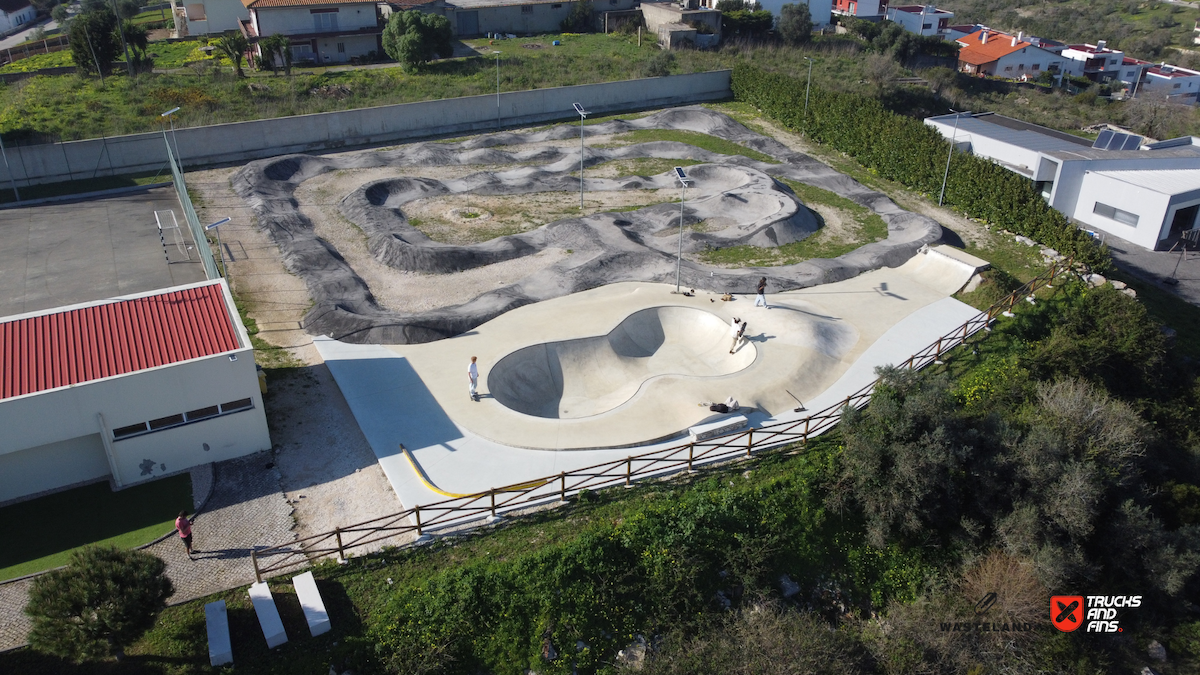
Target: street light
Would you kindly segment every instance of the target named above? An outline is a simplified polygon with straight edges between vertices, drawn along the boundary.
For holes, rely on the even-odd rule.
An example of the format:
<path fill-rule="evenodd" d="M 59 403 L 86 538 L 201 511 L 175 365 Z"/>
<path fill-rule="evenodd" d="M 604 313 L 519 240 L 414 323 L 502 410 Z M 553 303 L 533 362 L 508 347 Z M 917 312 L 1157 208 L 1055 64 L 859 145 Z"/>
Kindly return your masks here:
<path fill-rule="evenodd" d="M 160 113 L 160 118 L 166 118 L 170 121 L 171 136 L 175 143 L 175 150 L 176 160 L 179 164 L 179 168 L 182 173 L 182 163 L 179 157 L 179 153 L 177 141 L 177 137 L 174 130 L 173 123 L 173 115 L 182 109 L 178 106 L 161 114 Z M 164 140 L 166 140 L 166 131 L 164 128 Z"/>
<path fill-rule="evenodd" d="M 231 218 L 227 217 L 205 226 L 204 231 L 216 230 L 218 247 L 218 251 L 221 262 L 222 276 L 227 277 L 227 269 L 223 259 L 223 254 L 219 231 L 219 226 L 227 223 L 231 221 Z"/>
<path fill-rule="evenodd" d="M 807 113 L 809 101 L 809 95 L 811 84 L 811 77 L 813 60 L 808 57 L 804 57 L 808 62 L 808 75 L 806 87 L 806 92 L 804 112 L 804 124 L 805 128 L 804 130 L 807 134 Z"/>
<path fill-rule="evenodd" d="M 686 188 L 691 180 L 686 174 L 683 167 L 674 167 L 674 172 L 681 185 L 681 203 L 678 246 L 677 268 L 676 279 L 676 294 L 680 293 L 680 272 L 682 256 L 682 240 L 684 224 L 684 207 L 686 195 Z"/>
<path fill-rule="evenodd" d="M 958 124 L 962 111 L 949 110 L 956 115 L 954 129 L 952 133 L 950 148 L 948 154 L 941 190 L 939 197 L 939 207 L 943 204 L 945 190 L 953 151 L 955 146 L 956 136 L 956 132 Z"/>
<path fill-rule="evenodd" d="M 500 56 L 501 52 L 494 49 L 492 53 L 496 55 L 496 97 L 497 119 L 497 127 L 499 130 L 501 117 L 500 106 Z"/>
<path fill-rule="evenodd" d="M 574 110 L 580 115 L 580 139 L 581 145 L 580 174 L 580 206 L 582 212 L 584 208 L 584 120 L 589 113 L 584 109 L 580 103 L 573 103 Z"/>

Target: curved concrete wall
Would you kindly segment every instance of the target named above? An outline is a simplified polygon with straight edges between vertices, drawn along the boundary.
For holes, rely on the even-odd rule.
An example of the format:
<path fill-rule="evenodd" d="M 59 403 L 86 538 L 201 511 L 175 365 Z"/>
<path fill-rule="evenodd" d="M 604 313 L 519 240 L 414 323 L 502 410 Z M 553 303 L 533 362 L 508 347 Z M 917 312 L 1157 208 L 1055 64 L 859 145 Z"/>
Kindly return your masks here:
<path fill-rule="evenodd" d="M 182 164 L 191 167 L 249 160 L 293 153 L 305 153 L 407 140 L 431 136 L 493 130 L 497 128 L 497 97 L 493 95 L 476 96 L 182 129 L 174 131 Z M 571 104 L 578 101 L 595 114 L 721 100 L 732 96 L 729 70 L 505 93 L 500 95 L 499 118 L 504 126 L 526 125 L 576 117 Z M 19 186 L 159 170 L 167 163 L 162 133 L 148 133 L 8 149 L 8 168 L 0 161 L 0 187 L 8 187 L 13 177 Z"/>

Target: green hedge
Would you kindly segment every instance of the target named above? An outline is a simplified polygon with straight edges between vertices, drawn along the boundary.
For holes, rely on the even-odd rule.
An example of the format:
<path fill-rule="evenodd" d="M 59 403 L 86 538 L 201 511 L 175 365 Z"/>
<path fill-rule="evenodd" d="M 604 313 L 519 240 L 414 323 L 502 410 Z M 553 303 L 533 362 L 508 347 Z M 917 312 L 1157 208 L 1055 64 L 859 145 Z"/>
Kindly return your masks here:
<path fill-rule="evenodd" d="M 767 72 L 757 67 L 743 64 L 734 67 L 732 85 L 736 100 L 747 102 L 792 130 L 804 131 L 813 139 L 849 155 L 879 175 L 926 194 L 939 194 L 949 144 L 939 132 L 920 121 L 887 110 L 878 99 L 858 94 L 830 91 L 813 86 L 808 107 L 808 120 L 804 120 L 805 80 Z M 1108 252 L 1047 204 L 1034 187 L 1032 182 L 986 159 L 963 153 L 953 154 L 945 196 L 945 203 L 981 220 L 1031 238 L 1090 265 L 1104 268 L 1108 264 Z"/>

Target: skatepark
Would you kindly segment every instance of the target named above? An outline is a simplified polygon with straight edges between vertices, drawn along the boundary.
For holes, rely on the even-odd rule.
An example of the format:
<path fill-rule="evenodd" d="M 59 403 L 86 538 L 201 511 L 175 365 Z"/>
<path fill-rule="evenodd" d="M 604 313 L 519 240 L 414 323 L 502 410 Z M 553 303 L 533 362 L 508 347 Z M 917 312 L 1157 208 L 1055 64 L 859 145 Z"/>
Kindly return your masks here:
<path fill-rule="evenodd" d="M 874 380 L 876 367 L 900 362 L 978 313 L 951 298 L 987 263 L 939 244 L 942 228 L 932 219 L 900 209 L 887 197 L 708 108 L 690 107 L 587 125 L 582 152 L 576 124 L 325 156 L 294 155 L 250 162 L 230 182 L 278 247 L 288 270 L 304 281 L 314 302 L 303 321 L 402 504 L 410 506 L 532 479 L 679 442 L 696 426 L 736 417 L 751 426 L 789 419 L 834 403 Z M 819 232 L 821 222 L 779 178 L 787 178 L 827 190 L 868 208 L 886 222 L 889 236 L 840 256 L 773 267 L 739 269 L 702 264 L 698 252 L 737 245 L 768 248 L 800 241 Z M 448 228 L 491 217 L 498 199 L 570 198 L 577 194 L 585 209 L 538 220 L 530 210 L 531 224 L 495 237 L 435 232 L 424 219 L 443 213 Z M 679 141 L 622 142 L 623 134 L 639 130 L 678 130 L 707 134 L 754 150 L 745 154 L 721 154 Z M 673 173 L 588 177 L 610 163 L 651 158 L 686 162 L 689 183 L 685 194 Z M 458 278 L 522 261 L 526 273 L 464 298 L 454 289 Z M 448 301 L 431 292 L 414 312 L 404 284 L 431 277 L 442 281 Z M 357 253 L 334 246 L 330 221 L 351 223 L 365 244 Z M 473 355 L 480 361 L 479 401 L 467 396 L 466 366 Z M 708 404 L 732 397 L 742 404 L 735 416 L 711 412 Z M 755 307 L 753 289 L 759 277 L 768 278 L 768 307 Z M 747 323 L 744 338 L 731 345 L 734 319 Z M 318 198 L 335 206 L 313 208 Z"/>

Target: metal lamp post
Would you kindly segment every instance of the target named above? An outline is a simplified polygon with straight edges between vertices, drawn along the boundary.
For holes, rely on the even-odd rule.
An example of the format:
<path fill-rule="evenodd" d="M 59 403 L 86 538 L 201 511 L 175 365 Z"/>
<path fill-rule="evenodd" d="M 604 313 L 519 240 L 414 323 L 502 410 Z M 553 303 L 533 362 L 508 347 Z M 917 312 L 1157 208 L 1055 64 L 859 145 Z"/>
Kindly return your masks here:
<path fill-rule="evenodd" d="M 681 185 L 681 204 L 679 230 L 676 281 L 676 294 L 680 293 L 680 275 L 682 255 L 682 240 L 684 225 L 684 208 L 686 196 L 686 188 L 691 181 L 682 167 L 674 167 L 674 172 Z"/>
<path fill-rule="evenodd" d="M 492 53 L 496 55 L 496 98 L 497 120 L 497 128 L 499 129 L 501 125 L 500 92 L 500 56 L 501 52 L 494 49 Z"/>
<path fill-rule="evenodd" d="M 171 134 L 172 141 L 174 139 L 176 160 L 178 162 L 180 171 L 182 172 L 182 164 L 178 149 L 177 138 L 173 125 L 173 114 L 182 109 L 178 106 L 161 114 L 159 118 L 167 118 L 170 124 Z M 166 140 L 166 131 L 164 128 L 164 140 Z"/>
<path fill-rule="evenodd" d="M 939 197 L 939 207 L 943 204 L 944 197 L 952 155 L 955 146 L 957 126 L 962 112 L 951 109 L 951 112 L 956 114 L 954 129 L 952 133 L 950 148 L 948 154 L 941 190 Z"/>
<path fill-rule="evenodd" d="M 231 218 L 227 217 L 205 226 L 204 231 L 216 230 L 219 258 L 220 256 L 222 276 L 228 278 L 226 264 L 224 263 L 222 246 L 219 231 L 219 226 L 227 223 L 231 221 Z"/>
<path fill-rule="evenodd" d="M 581 145 L 580 172 L 580 206 L 582 212 L 584 209 L 584 120 L 589 113 L 584 109 L 580 103 L 573 103 L 574 110 L 580 115 L 580 141 Z"/>
<path fill-rule="evenodd" d="M 806 87 L 806 91 L 804 113 L 805 132 L 807 132 L 807 112 L 809 101 L 809 96 L 811 85 L 811 77 L 813 60 L 808 57 L 804 57 L 808 62 L 808 75 Z"/>

